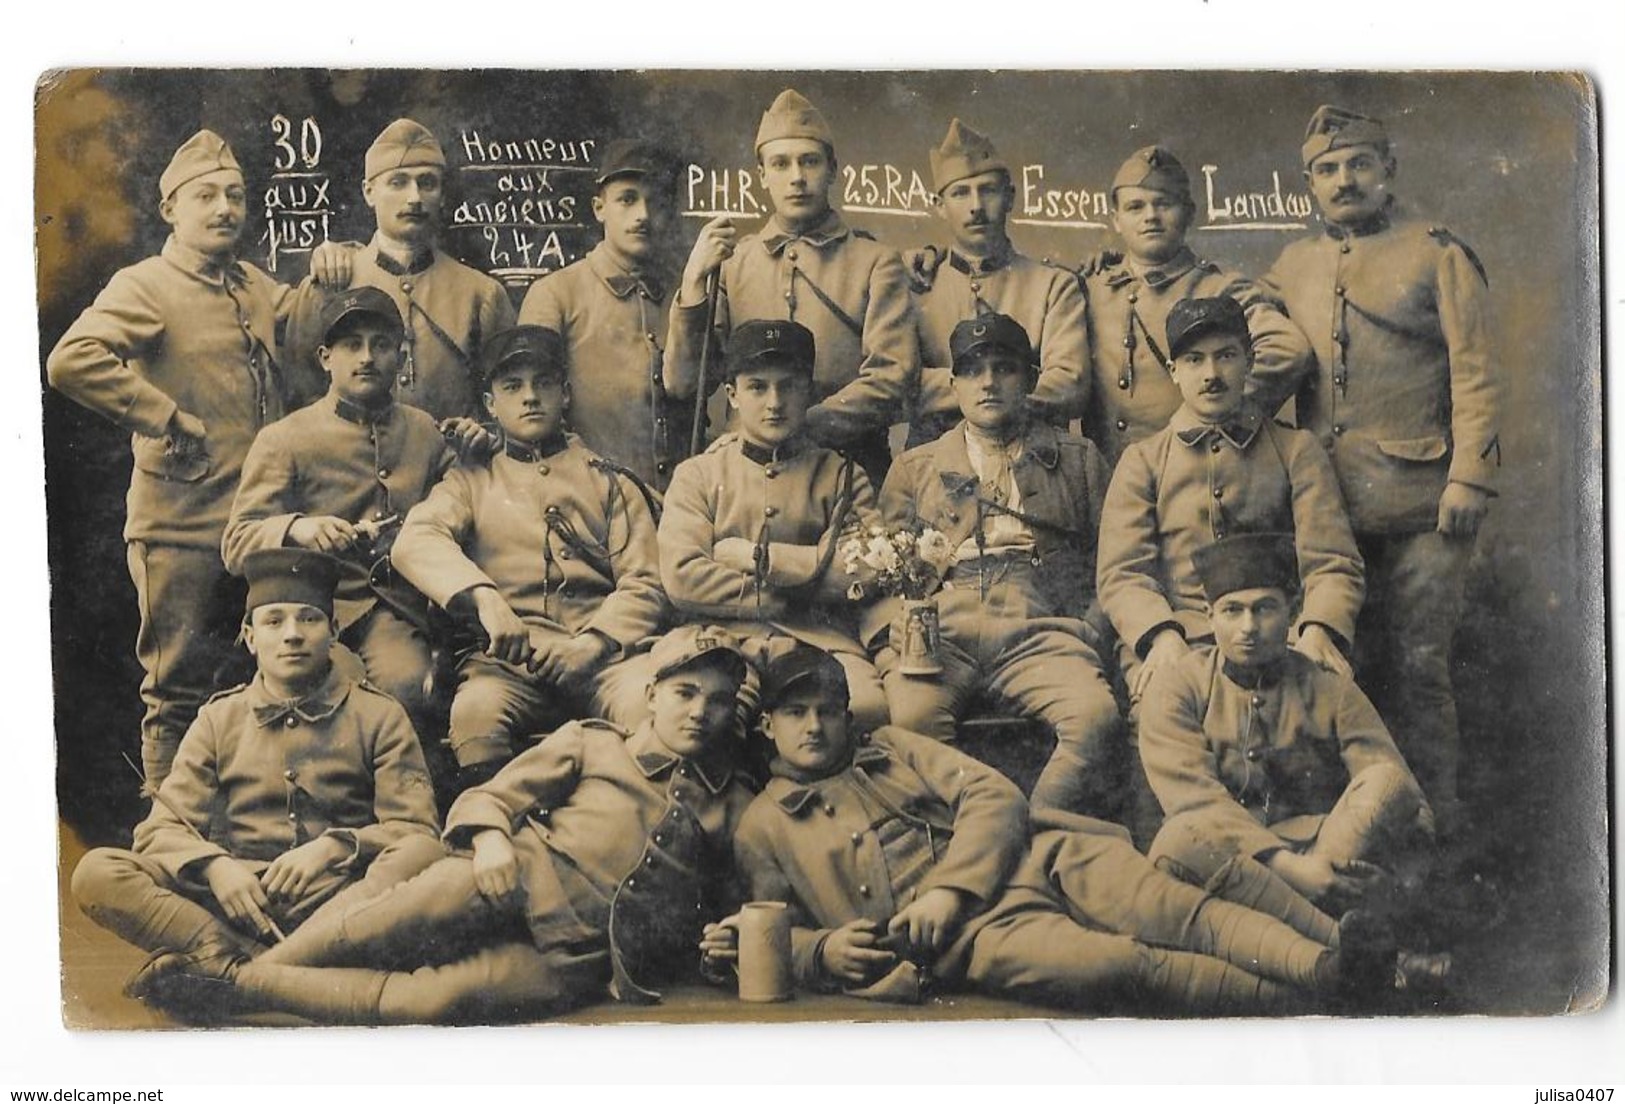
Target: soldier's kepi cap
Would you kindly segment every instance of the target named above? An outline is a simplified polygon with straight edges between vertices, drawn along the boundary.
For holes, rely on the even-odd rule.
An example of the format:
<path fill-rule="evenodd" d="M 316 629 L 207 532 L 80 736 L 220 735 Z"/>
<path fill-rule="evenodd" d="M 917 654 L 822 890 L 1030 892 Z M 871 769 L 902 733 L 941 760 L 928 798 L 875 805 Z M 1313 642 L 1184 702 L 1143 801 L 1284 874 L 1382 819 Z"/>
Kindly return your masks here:
<path fill-rule="evenodd" d="M 1198 338 L 1216 333 L 1229 334 L 1240 338 L 1245 346 L 1250 346 L 1251 338 L 1244 307 L 1231 296 L 1219 296 L 1211 298 L 1189 298 L 1178 301 L 1169 311 L 1166 321 L 1166 336 L 1169 358 L 1177 358 Z"/>
<path fill-rule="evenodd" d="M 497 331 L 483 343 L 480 353 L 480 376 L 484 385 L 489 386 L 492 379 L 505 369 L 522 367 L 541 368 L 546 375 L 564 378 L 567 373 L 566 353 L 563 339 L 557 331 L 537 325 L 524 324 Z"/>
<path fill-rule="evenodd" d="M 1190 178 L 1182 163 L 1168 150 L 1159 146 L 1148 146 L 1135 151 L 1120 167 L 1111 184 L 1110 194 L 1114 199 L 1118 189 L 1125 187 L 1139 187 L 1168 194 L 1188 204 L 1192 201 Z"/>
<path fill-rule="evenodd" d="M 742 680 L 748 667 L 738 639 L 722 628 L 710 625 L 684 625 L 672 630 L 657 640 L 651 649 L 650 656 L 654 666 L 653 680 L 659 681 L 701 661 L 726 663 Z"/>
<path fill-rule="evenodd" d="M 792 368 L 811 376 L 815 367 L 816 349 L 814 336 L 805 326 L 790 320 L 757 320 L 746 322 L 734 328 L 729 338 L 726 374 L 731 378 L 750 367 L 774 366 Z"/>
<path fill-rule="evenodd" d="M 241 174 L 241 167 L 229 145 L 217 134 L 207 129 L 199 131 L 178 148 L 159 179 L 160 198 L 167 200 L 183 185 L 199 177 L 221 170 L 234 170 Z"/>
<path fill-rule="evenodd" d="M 674 158 L 666 151 L 652 143 L 639 139 L 618 139 L 605 146 L 595 183 L 600 187 L 614 179 L 627 176 L 641 176 L 651 178 L 662 185 L 675 177 L 676 167 Z"/>
<path fill-rule="evenodd" d="M 988 313 L 959 322 L 951 332 L 949 346 L 952 368 L 956 374 L 973 367 L 978 356 L 990 352 L 1006 352 L 1019 358 L 1027 365 L 1036 365 L 1036 358 L 1026 331 L 1018 322 L 1006 315 L 997 313 Z"/>
<path fill-rule="evenodd" d="M 372 286 L 361 286 L 332 297 L 323 306 L 320 319 L 321 330 L 324 341 L 330 341 L 346 322 L 353 325 L 366 317 L 373 318 L 391 332 L 404 334 L 404 326 L 400 313 L 394 301 L 386 292 Z"/>
<path fill-rule="evenodd" d="M 1272 533 L 1252 533 L 1226 537 L 1193 552 L 1193 562 L 1208 603 L 1215 603 L 1228 594 L 1248 589 L 1275 588 L 1291 594 L 1298 591 L 1300 583 L 1295 543 L 1292 534 Z"/>
<path fill-rule="evenodd" d="M 832 151 L 834 147 L 833 134 L 822 114 L 800 93 L 792 89 L 785 89 L 762 116 L 754 148 L 759 152 L 764 143 L 780 138 L 806 138 L 819 141 Z"/>
<path fill-rule="evenodd" d="M 320 609 L 331 618 L 333 614 L 334 595 L 342 569 L 340 562 L 322 553 L 295 547 L 264 548 L 248 554 L 243 560 L 243 573 L 248 585 L 245 609 L 249 613 L 261 606 L 279 603 L 296 603 Z"/>
<path fill-rule="evenodd" d="M 770 711 L 787 699 L 793 690 L 812 688 L 837 694 L 842 701 L 849 700 L 849 688 L 845 670 L 833 655 L 810 644 L 799 643 L 769 662 L 762 672 L 761 709 Z"/>
<path fill-rule="evenodd" d="M 370 180 L 381 173 L 401 168 L 424 166 L 445 168 L 446 160 L 439 142 L 427 128 L 410 119 L 400 119 L 388 125 L 378 136 L 366 152 L 364 160 L 364 179 Z"/>
<path fill-rule="evenodd" d="M 1364 145 L 1375 146 L 1385 154 L 1389 148 L 1389 139 L 1385 126 L 1380 120 L 1332 105 L 1323 105 L 1314 112 L 1307 126 L 1301 152 L 1303 165 L 1307 168 L 1317 158 L 1333 150 Z"/>
<path fill-rule="evenodd" d="M 942 145 L 928 152 L 933 176 L 933 187 L 939 193 L 955 181 L 997 170 L 1009 172 L 1008 165 L 987 138 L 954 117 Z"/>

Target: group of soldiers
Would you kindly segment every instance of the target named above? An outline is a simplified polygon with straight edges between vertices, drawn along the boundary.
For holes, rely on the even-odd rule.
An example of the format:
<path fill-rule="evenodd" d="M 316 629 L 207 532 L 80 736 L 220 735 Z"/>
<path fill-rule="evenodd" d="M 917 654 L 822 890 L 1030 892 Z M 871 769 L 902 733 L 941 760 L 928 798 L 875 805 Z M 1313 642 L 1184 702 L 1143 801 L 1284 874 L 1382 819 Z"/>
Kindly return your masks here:
<path fill-rule="evenodd" d="M 94 850 L 74 873 L 73 892 L 91 917 L 153 954 L 129 991 L 178 1012 L 278 1009 L 329 1022 L 472 1021 L 533 1017 L 604 993 L 647 1000 L 679 964 L 718 976 L 737 953 L 729 902 L 755 896 L 791 905 L 798 980 L 890 1000 L 955 983 L 1051 1004 L 1214 1013 L 1306 1009 L 1449 967 L 1401 947 L 1436 835 L 1459 830 L 1456 724 L 1449 663 L 1470 550 L 1499 476 L 1499 381 L 1486 344 L 1486 276 L 1467 245 L 1398 204 L 1390 139 L 1381 121 L 1330 106 L 1311 118 L 1300 155 L 1323 222 L 1256 281 L 1191 252 L 1191 180 L 1173 153 L 1153 145 L 1127 157 L 1109 191 L 1120 248 L 1072 270 L 1020 255 L 1009 238 L 1013 176 L 992 141 L 956 119 L 929 161 L 950 246 L 900 252 L 847 225 L 831 203 L 837 142 L 819 109 L 789 89 L 764 112 L 754 148 L 773 213 L 755 235 L 715 217 L 680 263 L 672 154 L 638 139 L 605 148 L 591 205 L 604 239 L 582 259 L 531 284 L 517 313 L 503 286 L 437 248 L 447 159 L 433 133 L 409 119 L 390 124 L 366 153 L 362 193 L 378 224 L 367 244 L 322 244 L 304 283 L 288 288 L 237 256 L 248 192 L 232 150 L 208 130 L 183 144 L 159 181 L 164 250 L 116 274 L 48 357 L 50 384 L 133 433 L 125 541 L 140 610 L 143 769 L 154 804 L 130 850 Z M 904 662 L 907 611 L 846 548 L 905 529 L 942 538 L 934 674 Z M 968 713 L 988 707 L 1029 720 L 1054 746 L 1029 795 L 951 746 Z M 259 668 L 250 684 L 217 693 L 211 678 L 241 639 Z"/>

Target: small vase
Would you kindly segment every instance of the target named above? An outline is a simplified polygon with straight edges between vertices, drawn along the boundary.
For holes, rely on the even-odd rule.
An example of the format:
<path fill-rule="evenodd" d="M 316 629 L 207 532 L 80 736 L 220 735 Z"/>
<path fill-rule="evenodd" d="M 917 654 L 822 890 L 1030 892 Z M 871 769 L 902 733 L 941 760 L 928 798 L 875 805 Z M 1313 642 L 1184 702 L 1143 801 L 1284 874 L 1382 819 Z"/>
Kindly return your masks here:
<path fill-rule="evenodd" d="M 901 660 L 899 668 L 901 673 L 908 676 L 925 677 L 937 675 L 943 671 L 940 655 L 940 635 L 939 612 L 936 602 L 931 599 L 903 599 L 903 637 L 899 649 Z"/>

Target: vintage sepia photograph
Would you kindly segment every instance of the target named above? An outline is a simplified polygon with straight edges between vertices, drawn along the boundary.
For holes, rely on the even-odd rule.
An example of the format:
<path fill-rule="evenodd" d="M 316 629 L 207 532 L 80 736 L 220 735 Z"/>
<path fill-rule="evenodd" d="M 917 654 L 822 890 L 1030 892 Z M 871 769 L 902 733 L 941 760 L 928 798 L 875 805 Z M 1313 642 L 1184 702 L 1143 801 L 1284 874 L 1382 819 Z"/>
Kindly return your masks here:
<path fill-rule="evenodd" d="M 73 1031 L 242 1027 L 1079 1019 L 1551 1017 L 1596 1011 L 1611 993 L 1598 91 L 1583 72 L 513 70 L 74 68 L 45 72 L 35 91 L 34 201 L 55 738 L 62 1022 Z"/>

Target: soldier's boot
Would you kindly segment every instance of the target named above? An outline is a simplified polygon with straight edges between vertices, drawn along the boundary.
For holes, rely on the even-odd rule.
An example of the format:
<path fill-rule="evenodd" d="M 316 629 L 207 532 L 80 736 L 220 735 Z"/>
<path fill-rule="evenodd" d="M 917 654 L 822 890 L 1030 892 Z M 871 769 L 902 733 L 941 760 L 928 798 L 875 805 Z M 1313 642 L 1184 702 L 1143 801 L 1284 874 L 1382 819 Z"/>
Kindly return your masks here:
<path fill-rule="evenodd" d="M 70 891 L 82 910 L 92 921 L 132 944 L 156 956 L 173 951 L 189 951 L 211 942 L 257 946 L 223 919 L 195 901 L 158 883 L 150 863 L 129 851 L 100 847 L 87 853 L 73 872 Z"/>
<path fill-rule="evenodd" d="M 1265 1016 L 1307 1012 L 1310 1004 L 1301 990 L 1259 976 L 1229 962 L 1197 953 L 1146 946 L 1133 986 L 1137 996 L 1156 1012 L 1197 1017 L 1230 1016 Z"/>
<path fill-rule="evenodd" d="M 1338 942 L 1338 923 L 1271 870 L 1252 856 L 1237 855 L 1226 861 L 1207 882 L 1204 888 L 1216 897 L 1275 917 L 1309 939 L 1326 946 L 1336 946 Z"/>
<path fill-rule="evenodd" d="M 1337 987 L 1339 975 L 1338 951 L 1305 936 L 1270 915 L 1215 897 L 1209 897 L 1193 916 L 1185 949 L 1217 957 L 1263 977 L 1323 993 Z"/>
<path fill-rule="evenodd" d="M 242 1011 L 233 979 L 241 968 L 251 961 L 258 946 L 234 934 L 229 938 L 206 938 L 190 951 L 160 951 L 151 956 L 131 977 L 124 989 L 126 995 L 162 1009 L 188 1022 L 212 1022 Z"/>
<path fill-rule="evenodd" d="M 237 970 L 234 981 L 240 1005 L 247 1010 L 283 1012 L 324 1024 L 370 1026 L 380 1024 L 380 1003 L 389 972 L 356 968 L 329 968 L 283 965 L 256 961 Z"/>

